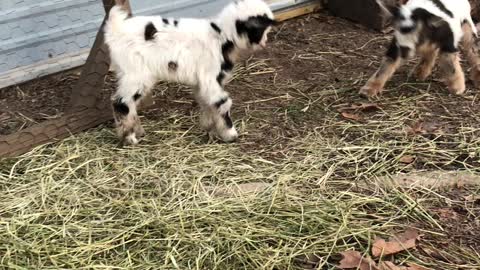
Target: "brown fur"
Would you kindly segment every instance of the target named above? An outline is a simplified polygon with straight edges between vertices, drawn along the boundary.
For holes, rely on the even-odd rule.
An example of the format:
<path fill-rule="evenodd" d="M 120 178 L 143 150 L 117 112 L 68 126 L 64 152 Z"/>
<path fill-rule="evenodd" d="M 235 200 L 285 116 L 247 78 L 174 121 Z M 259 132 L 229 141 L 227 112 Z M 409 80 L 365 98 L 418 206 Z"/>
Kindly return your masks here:
<path fill-rule="evenodd" d="M 418 53 L 421 57 L 421 61 L 417 67 L 416 66 L 415 74 L 416 78 L 422 81 L 426 79 L 432 72 L 439 50 L 434 44 L 430 43 L 425 43 L 425 44 L 418 47 L 417 50 Z"/>
<path fill-rule="evenodd" d="M 471 68 L 470 78 L 475 83 L 476 87 L 480 87 L 480 39 L 476 38 L 474 35 L 470 25 L 465 23 L 462 27 L 464 32 L 463 43 L 463 51 Z"/>
<path fill-rule="evenodd" d="M 401 64 L 401 59 L 399 58 L 396 60 L 392 60 L 386 57 L 382 62 L 382 63 L 379 69 L 368 81 L 365 86 L 360 89 L 360 94 L 368 97 L 372 97 L 376 96 L 382 92 L 384 87 L 386 83 L 391 77 Z"/>
<path fill-rule="evenodd" d="M 457 95 L 463 94 L 465 91 L 465 77 L 462 68 L 460 64 L 460 60 L 459 53 L 443 53 L 440 57 L 440 67 L 444 74 L 446 84 L 450 92 Z"/>

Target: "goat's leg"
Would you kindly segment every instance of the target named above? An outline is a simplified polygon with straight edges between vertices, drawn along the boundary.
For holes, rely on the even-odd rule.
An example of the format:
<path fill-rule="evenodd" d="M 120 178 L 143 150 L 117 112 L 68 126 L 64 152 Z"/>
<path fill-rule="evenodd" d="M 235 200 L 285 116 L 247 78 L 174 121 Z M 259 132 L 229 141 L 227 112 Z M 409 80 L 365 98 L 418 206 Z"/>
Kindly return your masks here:
<path fill-rule="evenodd" d="M 470 76 L 471 79 L 474 83 L 476 87 L 480 88 L 480 38 L 475 36 L 471 27 L 470 23 L 464 23 L 462 27 L 464 34 L 462 42 L 463 42 L 462 50 L 466 57 L 471 67 Z"/>
<path fill-rule="evenodd" d="M 458 52 L 442 52 L 440 56 L 440 68 L 445 78 L 444 80 L 450 92 L 457 95 L 462 95 L 465 91 L 465 77 L 462 68 L 460 64 L 460 57 Z"/>
<path fill-rule="evenodd" d="M 224 91 L 222 86 L 215 80 L 215 81 L 206 82 L 200 86 L 196 94 L 197 101 L 200 105 L 201 109 L 200 123 L 203 129 L 204 129 L 208 132 L 210 136 L 217 136 L 222 140 L 226 142 L 233 142 L 238 138 L 238 134 L 233 124 L 230 113 L 232 102 L 227 92 Z"/>
<path fill-rule="evenodd" d="M 119 146 L 128 145 L 134 145 L 138 144 L 139 137 L 144 136 L 145 132 L 140 122 L 137 112 L 138 106 L 142 100 L 149 92 L 151 87 L 147 87 L 145 84 L 126 78 L 121 78 L 119 81 L 119 86 L 117 91 L 112 98 L 112 102 L 115 122 L 118 136 L 120 140 Z"/>
<path fill-rule="evenodd" d="M 432 72 L 439 50 L 435 45 L 431 43 L 427 43 L 427 44 L 422 45 L 417 48 L 417 51 L 421 58 L 420 62 L 415 69 L 414 73 L 417 79 L 422 80 L 420 81 L 426 80 L 426 79 Z"/>
<path fill-rule="evenodd" d="M 380 68 L 376 72 L 367 82 L 365 86 L 362 87 L 359 93 L 360 95 L 368 97 L 372 97 L 376 96 L 382 92 L 385 85 L 387 81 L 391 78 L 394 73 L 400 66 L 403 58 L 407 58 L 409 53 L 406 48 L 401 48 L 397 43 L 395 37 L 391 43 L 386 55 L 382 61 Z"/>

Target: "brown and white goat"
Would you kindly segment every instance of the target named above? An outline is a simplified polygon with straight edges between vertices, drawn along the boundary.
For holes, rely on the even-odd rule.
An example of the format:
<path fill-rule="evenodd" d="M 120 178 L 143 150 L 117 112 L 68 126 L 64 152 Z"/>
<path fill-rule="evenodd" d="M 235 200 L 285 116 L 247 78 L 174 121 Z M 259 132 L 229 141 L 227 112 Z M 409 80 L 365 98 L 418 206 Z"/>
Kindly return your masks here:
<path fill-rule="evenodd" d="M 440 70 L 443 72 L 444 80 L 450 92 L 459 95 L 465 93 L 465 77 L 460 64 L 460 48 L 465 55 L 471 67 L 471 78 L 477 87 L 480 87 L 480 42 L 477 31 L 470 14 L 472 8 L 467 0 L 410 0 L 404 5 L 392 5 L 383 0 L 377 0 L 378 4 L 393 16 L 394 36 L 379 69 L 360 90 L 361 95 L 369 97 L 376 96 L 381 93 L 386 83 L 400 66 L 403 61 L 417 54 L 422 58 L 414 71 L 414 73 L 419 80 L 425 80 L 431 73 L 437 57 L 439 57 Z"/>

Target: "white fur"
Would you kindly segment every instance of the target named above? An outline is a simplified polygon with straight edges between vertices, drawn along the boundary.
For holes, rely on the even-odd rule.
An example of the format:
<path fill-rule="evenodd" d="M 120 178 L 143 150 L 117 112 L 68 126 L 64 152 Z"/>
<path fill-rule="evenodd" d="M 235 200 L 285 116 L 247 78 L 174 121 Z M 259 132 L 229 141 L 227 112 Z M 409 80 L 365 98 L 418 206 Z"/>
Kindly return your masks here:
<path fill-rule="evenodd" d="M 157 81 L 164 81 L 177 82 L 197 87 L 196 97 L 203 108 L 207 111 L 218 102 L 222 100 L 228 100 L 217 110 L 218 114 L 229 112 L 232 103 L 228 94 L 218 82 L 217 77 L 221 71 L 221 64 L 223 60 L 222 46 L 227 40 L 231 40 L 236 45 L 233 54 L 240 50 L 254 50 L 266 46 L 266 32 L 260 44 L 250 44 L 245 36 L 237 34 L 235 24 L 236 20 L 245 20 L 250 17 L 267 14 L 269 18 L 273 19 L 273 15 L 268 5 L 261 0 L 239 0 L 226 6 L 217 17 L 209 19 L 202 19 L 184 18 L 178 19 L 178 26 L 173 26 L 173 19 L 169 19 L 169 24 L 165 24 L 160 16 L 138 16 L 127 19 L 127 14 L 120 6 L 116 6 L 111 9 L 105 29 L 105 41 L 110 50 L 111 61 L 119 79 L 119 86 L 114 98 L 119 98 L 129 106 L 131 113 L 136 113 L 136 105 L 132 98 L 137 92 L 144 97 Z M 215 122 L 216 134 L 221 138 L 228 141 L 232 140 L 232 134 L 237 134 L 234 127 L 230 130 L 216 122 L 218 117 L 205 112 L 203 116 L 212 118 L 201 122 Z M 154 40 L 145 41 L 145 27 L 149 22 L 153 23 L 158 32 L 154 35 Z M 221 35 L 212 28 L 211 22 L 216 23 L 221 30 Z M 176 63 L 177 69 L 173 71 L 168 67 L 171 62 Z M 225 74 L 227 80 L 230 74 Z"/>

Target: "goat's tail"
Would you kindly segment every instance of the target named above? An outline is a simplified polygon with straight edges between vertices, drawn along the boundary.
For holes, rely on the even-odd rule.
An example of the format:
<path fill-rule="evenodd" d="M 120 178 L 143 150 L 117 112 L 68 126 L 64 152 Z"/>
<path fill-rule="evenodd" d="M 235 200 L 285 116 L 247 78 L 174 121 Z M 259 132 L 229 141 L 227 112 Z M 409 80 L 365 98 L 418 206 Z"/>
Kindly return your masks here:
<path fill-rule="evenodd" d="M 125 0 L 117 0 L 115 1 L 116 5 L 111 8 L 106 25 L 105 26 L 105 33 L 108 35 L 114 35 L 122 32 L 122 27 L 125 20 L 126 19 L 131 16 L 129 8 L 125 5 Z"/>

